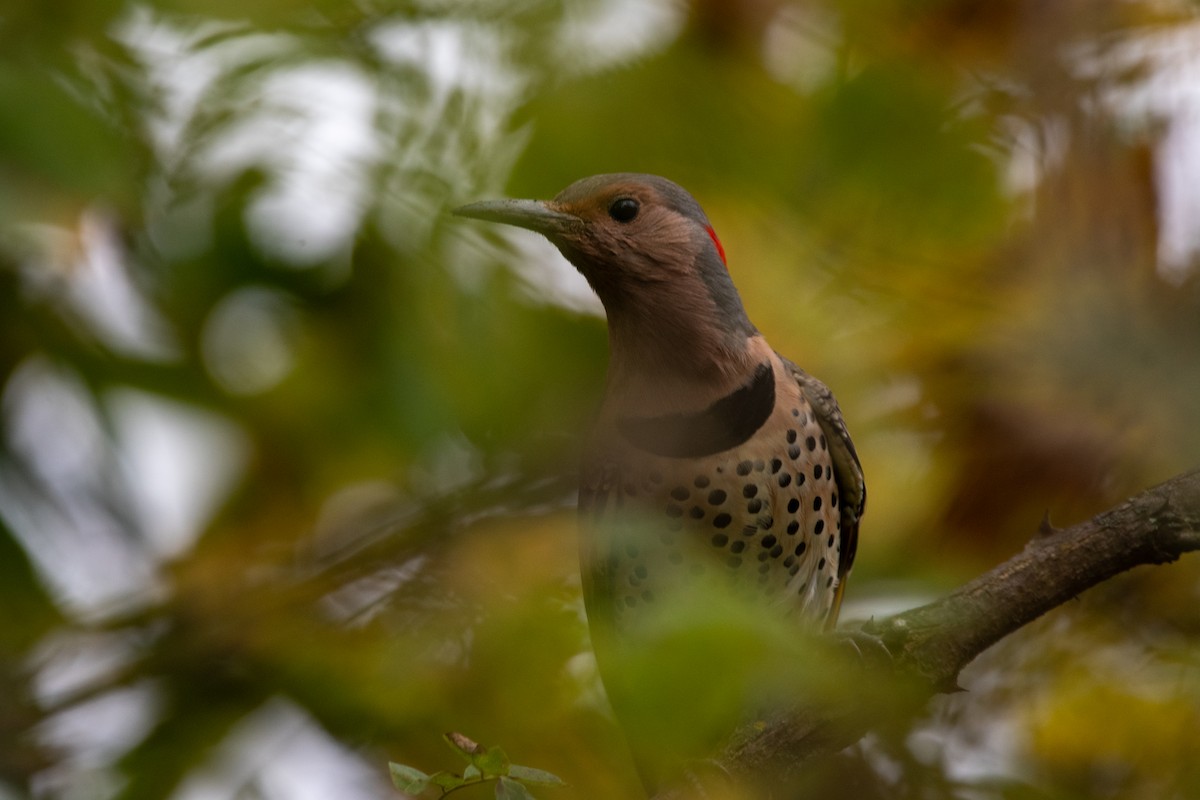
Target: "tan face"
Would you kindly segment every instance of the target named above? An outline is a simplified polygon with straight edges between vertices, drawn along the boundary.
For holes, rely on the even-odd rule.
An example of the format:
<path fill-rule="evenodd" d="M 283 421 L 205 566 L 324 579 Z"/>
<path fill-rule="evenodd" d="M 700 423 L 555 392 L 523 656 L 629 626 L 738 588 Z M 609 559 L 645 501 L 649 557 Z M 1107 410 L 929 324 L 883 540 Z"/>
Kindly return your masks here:
<path fill-rule="evenodd" d="M 456 209 L 459 215 L 519 226 L 544 234 L 584 276 L 602 300 L 608 316 L 614 363 L 667 364 L 679 369 L 680 353 L 689 353 L 694 361 L 709 365 L 745 348 L 749 337 L 756 335 L 725 266 L 723 250 L 696 200 L 678 185 L 654 175 L 620 173 L 589 177 L 573 183 L 551 201 L 517 200 L 485 201 Z"/>
<path fill-rule="evenodd" d="M 608 285 L 618 280 L 640 284 L 676 281 L 691 271 L 700 248 L 707 243 L 707 235 L 702 226 L 670 207 L 654 187 L 631 181 L 615 181 L 599 187 L 591 186 L 584 181 L 571 186 L 546 205 L 551 209 L 580 220 L 582 225 L 566 227 L 546 234 L 581 271 L 603 296 Z"/>

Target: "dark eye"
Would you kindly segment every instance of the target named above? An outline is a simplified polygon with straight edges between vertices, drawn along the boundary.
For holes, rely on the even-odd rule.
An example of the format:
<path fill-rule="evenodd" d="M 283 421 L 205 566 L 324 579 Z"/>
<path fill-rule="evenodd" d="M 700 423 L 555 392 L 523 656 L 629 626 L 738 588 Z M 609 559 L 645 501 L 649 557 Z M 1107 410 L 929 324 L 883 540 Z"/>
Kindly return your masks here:
<path fill-rule="evenodd" d="M 637 216 L 640 207 L 638 202 L 632 198 L 624 197 L 615 200 L 609 207 L 609 214 L 611 218 L 619 222 L 624 223 L 631 221 Z"/>

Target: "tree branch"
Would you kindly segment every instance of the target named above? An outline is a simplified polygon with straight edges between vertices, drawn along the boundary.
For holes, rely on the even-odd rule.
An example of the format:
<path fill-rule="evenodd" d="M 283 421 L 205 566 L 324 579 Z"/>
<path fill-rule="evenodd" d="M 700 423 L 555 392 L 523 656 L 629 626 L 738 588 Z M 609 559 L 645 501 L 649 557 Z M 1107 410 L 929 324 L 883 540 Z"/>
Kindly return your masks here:
<path fill-rule="evenodd" d="M 1176 561 L 1182 554 L 1200 549 L 1200 470 L 1180 475 L 1082 523 L 1057 531 L 1046 523 L 1021 553 L 935 602 L 863 626 L 863 631 L 878 636 L 892 657 L 891 670 L 914 684 L 909 700 L 922 704 L 936 693 L 956 690 L 958 675 L 975 657 L 1009 634 L 1088 589 L 1134 567 Z M 776 717 L 744 725 L 735 732 L 715 762 L 738 783 L 755 783 L 767 776 L 783 782 L 798 774 L 806 757 L 837 751 L 855 742 L 882 718 L 875 695 L 853 708 L 810 707 L 790 709 Z M 677 787 L 657 793 L 654 800 L 689 797 L 689 792 Z"/>

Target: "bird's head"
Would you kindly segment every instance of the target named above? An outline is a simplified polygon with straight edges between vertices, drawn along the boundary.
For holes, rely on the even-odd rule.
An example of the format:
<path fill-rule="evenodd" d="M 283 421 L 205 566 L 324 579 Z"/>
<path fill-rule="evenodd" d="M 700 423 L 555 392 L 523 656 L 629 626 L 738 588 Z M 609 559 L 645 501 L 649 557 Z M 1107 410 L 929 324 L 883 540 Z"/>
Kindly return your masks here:
<path fill-rule="evenodd" d="M 701 207 L 691 195 L 675 183 L 654 175 L 619 173 L 589 177 L 571 184 L 551 201 L 509 200 L 476 202 L 456 209 L 455 214 L 527 228 L 545 235 L 586 278 L 605 306 L 613 336 L 614 358 L 637 354 L 619 352 L 636 350 L 692 352 L 701 358 L 717 358 L 744 349 L 746 340 L 757 333 L 746 314 L 727 270 L 723 247 Z"/>

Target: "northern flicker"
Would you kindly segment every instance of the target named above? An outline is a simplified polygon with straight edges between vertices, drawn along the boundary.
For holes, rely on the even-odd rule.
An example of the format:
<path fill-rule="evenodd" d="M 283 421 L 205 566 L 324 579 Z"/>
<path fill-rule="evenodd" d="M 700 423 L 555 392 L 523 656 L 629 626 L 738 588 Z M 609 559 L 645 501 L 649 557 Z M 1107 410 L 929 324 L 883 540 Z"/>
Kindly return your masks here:
<path fill-rule="evenodd" d="M 631 620 L 695 573 L 718 574 L 757 598 L 773 613 L 794 617 L 811 629 L 834 624 L 854 554 L 866 494 L 860 463 L 833 395 L 825 385 L 776 353 L 750 321 L 728 271 L 722 243 L 696 200 L 677 184 L 658 176 L 625 173 L 594 176 L 575 182 L 550 201 L 512 200 L 477 202 L 455 210 L 457 214 L 527 228 L 545 235 L 590 283 L 606 310 L 611 357 L 605 391 L 580 472 L 581 562 L 586 606 L 594 638 L 620 637 Z"/>

